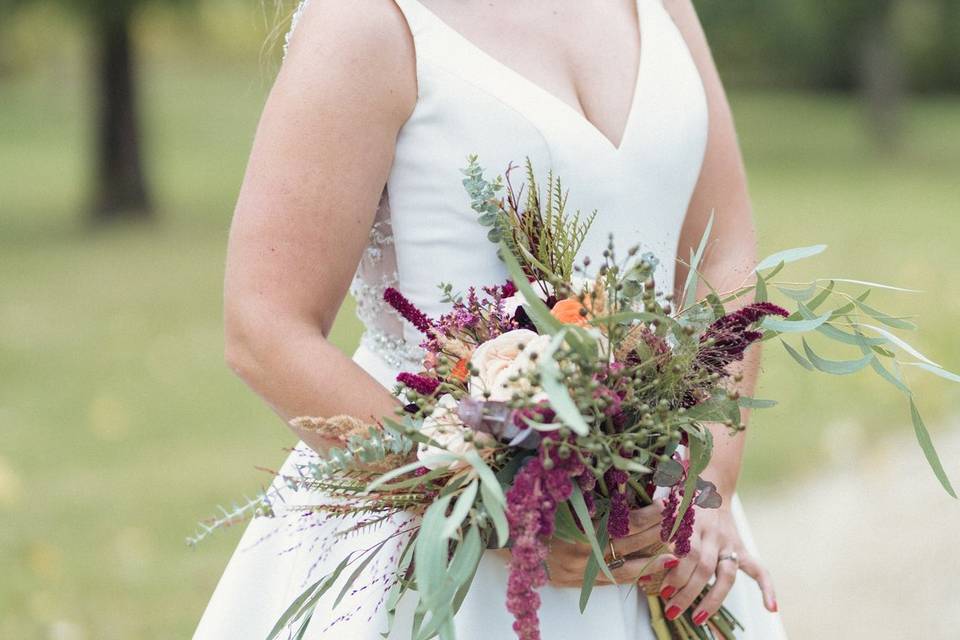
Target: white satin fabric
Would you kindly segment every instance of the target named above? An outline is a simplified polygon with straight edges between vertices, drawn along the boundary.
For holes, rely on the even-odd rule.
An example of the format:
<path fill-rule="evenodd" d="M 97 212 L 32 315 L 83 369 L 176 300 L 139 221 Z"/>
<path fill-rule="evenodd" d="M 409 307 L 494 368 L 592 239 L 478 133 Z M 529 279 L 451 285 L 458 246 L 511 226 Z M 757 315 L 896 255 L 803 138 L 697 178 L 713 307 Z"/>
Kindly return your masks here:
<path fill-rule="evenodd" d="M 705 92 L 689 51 L 660 0 L 637 0 L 641 37 L 641 61 L 626 130 L 618 149 L 578 112 L 472 44 L 415 0 L 395 0 L 408 22 L 416 48 L 418 102 L 398 137 L 395 159 L 368 252 L 353 291 L 361 303 L 360 315 L 371 331 L 353 359 L 389 389 L 400 369 L 414 367 L 409 348 L 420 341 L 415 329 L 386 317 L 376 298 L 384 286 L 394 286 L 430 316 L 444 312 L 437 287 L 440 281 L 452 283 L 455 290 L 504 281 L 506 274 L 460 183 L 467 156 L 476 153 L 491 177 L 529 157 L 541 178 L 552 168 L 570 191 L 569 208 L 599 212 L 581 253 L 599 259 L 612 232 L 622 252 L 635 243 L 660 257 L 659 282 L 672 283 L 679 232 L 703 161 L 708 125 Z M 251 522 L 223 575 L 194 636 L 197 640 L 264 638 L 282 612 L 309 584 L 336 566 L 346 553 L 378 543 L 398 522 L 344 539 L 334 537 L 351 523 L 294 513 Z M 641 640 L 652 638 L 645 595 L 632 585 L 596 587 L 585 614 L 579 614 L 579 589 L 546 587 L 542 590 L 541 627 L 545 640 L 600 638 L 607 640 Z M 392 554 L 387 553 L 364 574 L 336 610 L 330 608 L 340 588 L 334 588 L 321 601 L 305 637 L 314 640 L 378 640 L 387 626 L 381 604 Z M 515 637 L 505 605 L 506 566 L 499 557 L 488 551 L 455 622 L 458 640 L 510 640 Z M 778 617 L 764 611 L 758 587 L 742 572 L 726 603 L 745 625 L 744 640 L 785 639 Z M 391 639 L 410 638 L 410 601 L 402 602 Z M 312 503 L 323 497 L 290 491 L 275 483 L 287 504 Z M 312 454 L 301 444 L 283 468 L 289 474 Z M 754 545 L 736 497 L 733 506 L 748 548 Z M 400 325 L 407 344 L 401 350 L 395 333 Z"/>

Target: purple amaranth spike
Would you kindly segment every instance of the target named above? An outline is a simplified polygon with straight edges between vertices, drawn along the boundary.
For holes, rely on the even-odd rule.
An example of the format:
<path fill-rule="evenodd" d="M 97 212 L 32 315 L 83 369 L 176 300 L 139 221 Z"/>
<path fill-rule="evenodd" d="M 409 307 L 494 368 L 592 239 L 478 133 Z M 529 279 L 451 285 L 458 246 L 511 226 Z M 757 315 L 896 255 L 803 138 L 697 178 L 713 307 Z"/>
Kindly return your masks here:
<path fill-rule="evenodd" d="M 428 336 L 432 335 L 433 322 L 411 302 L 396 289 L 392 287 L 388 287 L 384 292 L 383 299 L 403 317 L 423 333 Z"/>
<path fill-rule="evenodd" d="M 676 513 L 679 502 L 679 497 L 677 491 L 671 491 L 664 503 L 664 507 L 662 512 L 661 533 L 661 540 L 665 543 L 669 542 L 676 518 Z"/>
<path fill-rule="evenodd" d="M 440 385 L 440 381 L 436 379 L 425 376 L 404 372 L 397 375 L 396 380 L 400 383 L 422 395 L 429 396 L 433 394 Z"/>
<path fill-rule="evenodd" d="M 696 513 L 694 504 L 691 503 L 684 515 L 680 526 L 674 539 L 675 544 L 674 551 L 678 557 L 684 557 L 690 553 L 691 547 L 691 538 L 694 530 L 695 518 Z"/>
<path fill-rule="evenodd" d="M 521 640 L 540 640 L 538 611 L 541 603 L 538 589 L 546 584 L 548 578 L 544 562 L 549 551 L 548 540 L 553 533 L 556 510 L 559 504 L 569 498 L 573 489 L 573 481 L 587 472 L 579 457 L 573 455 L 563 458 L 557 453 L 558 438 L 552 433 L 544 437 L 543 443 L 549 442 L 551 446 L 541 446 L 539 455 L 530 457 L 515 476 L 513 485 L 507 492 L 507 517 L 513 542 L 507 587 L 507 608 L 514 616 L 513 629 Z M 551 460 L 550 470 L 544 467 L 545 460 Z"/>
<path fill-rule="evenodd" d="M 625 471 L 611 468 L 604 475 L 604 479 L 607 486 L 610 498 L 610 509 L 607 529 L 611 539 L 616 539 L 628 536 L 630 532 L 630 511 L 627 498 L 626 484 L 629 476 Z"/>
<path fill-rule="evenodd" d="M 688 555 L 691 549 L 690 541 L 693 534 L 695 519 L 695 505 L 691 502 L 684 514 L 676 533 L 671 537 L 672 530 L 676 524 L 677 511 L 683 497 L 684 491 L 678 485 L 673 487 L 665 502 L 661 527 L 661 540 L 665 543 L 674 542 L 674 554 L 681 558 Z"/>
<path fill-rule="evenodd" d="M 762 333 L 747 328 L 766 317 L 773 315 L 783 317 L 790 316 L 789 312 L 778 306 L 768 302 L 752 304 L 720 318 L 710 325 L 701 337 L 701 348 L 697 356 L 698 362 L 707 369 L 721 373 L 729 364 L 743 359 L 746 349 L 752 344 L 762 338 Z M 712 342 L 709 346 L 705 345 L 708 340 Z"/>

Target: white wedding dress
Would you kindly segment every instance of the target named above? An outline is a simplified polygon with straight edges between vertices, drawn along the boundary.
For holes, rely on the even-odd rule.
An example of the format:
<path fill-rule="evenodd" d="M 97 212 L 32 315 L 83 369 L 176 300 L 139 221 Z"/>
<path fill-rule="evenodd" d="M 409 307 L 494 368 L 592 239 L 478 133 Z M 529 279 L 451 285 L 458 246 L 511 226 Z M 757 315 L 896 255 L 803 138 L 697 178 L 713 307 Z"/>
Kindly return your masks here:
<path fill-rule="evenodd" d="M 457 289 L 505 281 L 506 272 L 469 205 L 460 174 L 469 154 L 476 154 L 491 177 L 529 157 L 541 178 L 551 167 L 570 191 L 570 207 L 599 212 L 581 253 L 599 258 L 612 232 L 622 251 L 634 243 L 660 256 L 659 283 L 672 283 L 678 236 L 704 157 L 708 125 L 705 91 L 686 44 L 659 0 L 637 0 L 641 37 L 641 58 L 633 102 L 621 144 L 617 148 L 576 110 L 479 49 L 415 0 L 395 0 L 408 22 L 415 44 L 419 93 L 416 107 L 397 138 L 395 159 L 353 290 L 366 331 L 353 359 L 389 389 L 400 370 L 417 370 L 419 336 L 414 328 L 405 325 L 380 299 L 385 286 L 394 286 L 430 316 L 444 312 L 437 286 L 442 279 Z M 284 511 L 278 500 L 278 517 L 252 521 L 219 582 L 194 637 L 198 640 L 263 639 L 289 604 L 311 583 L 333 568 L 349 551 L 368 547 L 385 538 L 385 528 L 344 538 L 334 536 L 351 523 Z M 633 585 L 596 587 L 585 614 L 578 613 L 579 589 L 544 587 L 540 614 L 542 635 L 546 640 L 582 639 L 637 640 L 652 638 L 645 595 Z M 369 567 L 337 609 L 330 609 L 339 589 L 334 587 L 321 601 L 305 637 L 314 640 L 378 640 L 387 627 L 382 601 L 388 553 Z M 487 552 L 455 622 L 458 640 L 509 640 L 515 637 L 505 605 L 506 566 L 498 556 Z M 726 602 L 747 629 L 739 637 L 752 640 L 785 639 L 779 618 L 763 609 L 758 587 L 742 572 Z M 411 602 L 401 602 L 391 639 L 410 638 Z M 291 506 L 322 500 L 323 496 L 289 490 L 279 481 L 274 487 Z M 292 474 L 313 455 L 301 443 L 283 469 Z M 734 506 L 746 544 L 753 544 L 736 497 Z"/>

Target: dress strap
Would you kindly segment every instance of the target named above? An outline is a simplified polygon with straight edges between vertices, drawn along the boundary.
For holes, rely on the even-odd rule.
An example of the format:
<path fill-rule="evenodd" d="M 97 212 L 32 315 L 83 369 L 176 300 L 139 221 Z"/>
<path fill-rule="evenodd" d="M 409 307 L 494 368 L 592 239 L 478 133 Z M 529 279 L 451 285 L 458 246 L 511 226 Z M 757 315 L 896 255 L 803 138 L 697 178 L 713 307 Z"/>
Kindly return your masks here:
<path fill-rule="evenodd" d="M 430 29 L 434 24 L 434 14 L 417 0 L 394 0 L 394 2 L 404 16 L 415 42 L 421 34 Z"/>

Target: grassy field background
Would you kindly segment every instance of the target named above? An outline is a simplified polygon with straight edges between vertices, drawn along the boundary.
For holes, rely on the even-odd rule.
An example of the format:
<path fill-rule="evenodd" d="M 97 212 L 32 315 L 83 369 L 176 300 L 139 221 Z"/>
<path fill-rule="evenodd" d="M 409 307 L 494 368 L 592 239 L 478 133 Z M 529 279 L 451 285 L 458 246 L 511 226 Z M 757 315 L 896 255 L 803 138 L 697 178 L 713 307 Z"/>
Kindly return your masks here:
<path fill-rule="evenodd" d="M 149 169 L 160 209 L 157 223 L 94 231 L 83 227 L 81 211 L 89 169 L 88 106 L 81 79 L 68 62 L 37 74 L 0 78 L 0 434 L 0 637 L 70 639 L 188 638 L 240 531 L 219 535 L 196 551 L 187 550 L 182 540 L 215 505 L 254 490 L 268 479 L 253 467 L 277 465 L 291 440 L 275 416 L 227 370 L 222 361 L 221 284 L 227 227 L 267 82 L 257 66 L 189 60 L 187 55 L 162 63 L 147 61 L 143 83 Z M 911 103 L 905 149 L 891 158 L 874 154 L 863 129 L 858 105 L 845 97 L 737 92 L 733 100 L 749 170 L 763 252 L 826 241 L 832 246 L 825 256 L 795 270 L 798 282 L 806 275 L 847 276 L 918 287 L 927 291 L 887 306 L 919 317 L 922 331 L 915 343 L 952 369 L 960 369 L 960 258 L 956 249 L 960 225 L 960 99 L 924 98 Z M 798 369 L 777 347 L 769 349 L 760 397 L 778 397 L 781 406 L 755 415 L 742 493 L 776 495 L 887 431 L 909 426 L 905 405 L 883 383 L 869 375 L 830 380 Z M 914 376 L 926 418 L 937 430 L 956 429 L 960 392 L 940 380 Z M 336 329 L 336 343 L 349 352 L 359 333 L 350 308 L 345 308 Z M 901 454 L 922 466 L 920 451 L 910 447 Z M 960 461 L 944 461 L 954 478 L 960 478 Z"/>

